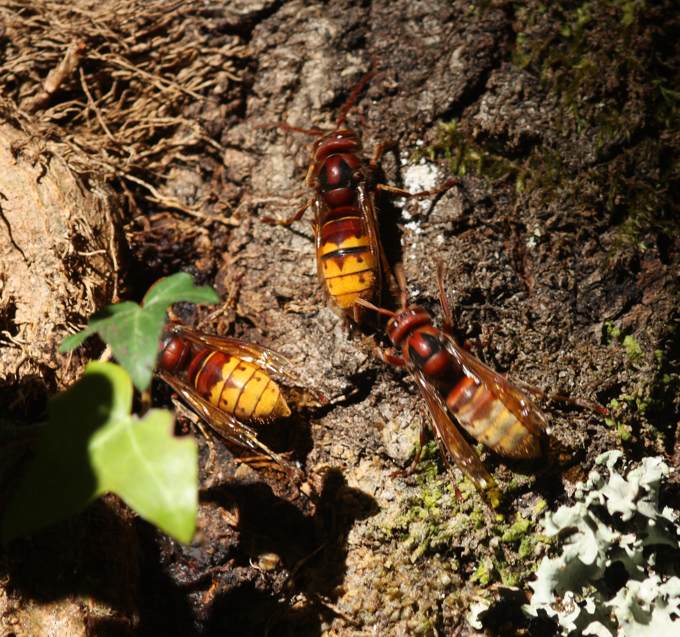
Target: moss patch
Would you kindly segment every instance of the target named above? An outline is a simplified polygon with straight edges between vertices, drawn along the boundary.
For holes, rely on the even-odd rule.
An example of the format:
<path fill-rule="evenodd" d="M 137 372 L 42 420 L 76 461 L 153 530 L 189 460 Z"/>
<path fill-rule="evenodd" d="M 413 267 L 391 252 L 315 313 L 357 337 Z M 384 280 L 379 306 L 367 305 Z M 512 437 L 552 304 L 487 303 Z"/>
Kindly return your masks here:
<path fill-rule="evenodd" d="M 680 31 L 680 20 L 672 2 L 650 3 L 607 0 L 599 2 L 530 4 L 518 9 L 518 33 L 513 59 L 516 64 L 537 74 L 545 90 L 560 102 L 564 116 L 556 129 L 562 137 L 573 139 L 569 152 L 549 154 L 542 170 L 539 154 L 530 157 L 532 180 L 540 187 L 566 187 L 586 203 L 602 208 L 619 224 L 620 242 L 639 247 L 643 236 L 650 231 L 669 233 L 678 227 L 672 208 L 673 194 L 679 184 L 680 164 L 677 159 L 680 127 L 679 93 L 672 88 L 678 86 L 677 41 Z M 574 134 L 584 143 L 573 145 Z"/>

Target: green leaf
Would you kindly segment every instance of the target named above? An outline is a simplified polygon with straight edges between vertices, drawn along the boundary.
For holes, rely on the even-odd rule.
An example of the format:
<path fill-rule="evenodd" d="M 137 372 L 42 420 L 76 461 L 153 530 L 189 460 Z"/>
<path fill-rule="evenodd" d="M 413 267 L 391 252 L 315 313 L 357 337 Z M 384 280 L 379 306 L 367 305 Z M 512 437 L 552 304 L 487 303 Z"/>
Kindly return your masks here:
<path fill-rule="evenodd" d="M 87 366 L 84 376 L 70 389 L 51 400 L 49 406 L 49 421 L 43 432 L 35 457 L 7 508 L 2 525 L 2 537 L 5 542 L 77 513 L 95 498 L 107 492 L 116 493 L 141 516 L 180 541 L 188 542 L 194 533 L 197 510 L 198 456 L 196 442 L 190 438 L 178 438 L 173 435 L 171 413 L 163 410 L 151 410 L 142 420 L 131 415 L 132 385 L 129 377 L 121 367 L 111 363 L 93 362 Z"/>
<path fill-rule="evenodd" d="M 67 353 L 77 348 L 90 336 L 95 332 L 88 327 L 80 332 L 67 336 L 63 341 L 58 349 L 59 353 Z"/>
<path fill-rule="evenodd" d="M 135 386 L 142 392 L 150 385 L 164 323 L 165 307 L 159 315 L 148 312 L 135 303 L 127 302 L 107 307 L 102 314 L 94 316 L 90 323 L 90 327 L 98 332 L 103 341 L 110 345 L 114 357 L 129 372 Z"/>
<path fill-rule="evenodd" d="M 167 308 L 174 303 L 181 301 L 200 303 L 215 303 L 219 301 L 219 297 L 211 288 L 194 286 L 191 277 L 185 273 L 179 273 L 159 280 L 148 290 L 143 301 L 143 306 L 133 302 L 126 302 L 109 306 L 92 317 L 86 329 L 79 333 L 66 338 L 59 349 L 63 352 L 69 351 L 80 345 L 90 334 L 97 333 L 110 346 L 114 356 L 131 376 L 134 384 L 142 392 L 150 385 Z"/>
<path fill-rule="evenodd" d="M 141 516 L 182 542 L 189 542 L 195 530 L 197 504 L 198 462 L 196 442 L 190 438 L 178 438 L 173 435 L 173 415 L 165 410 L 150 410 L 141 421 L 129 418 L 111 422 L 93 437 L 90 447 L 95 474 L 99 477 L 102 491 L 116 493 Z"/>
<path fill-rule="evenodd" d="M 136 311 L 140 310 L 140 306 L 133 302 L 125 302 L 118 304 L 110 305 L 92 316 L 87 327 L 80 332 L 70 335 L 64 339 L 59 349 L 60 353 L 70 351 L 81 345 L 88 337 L 98 332 L 106 328 L 110 324 L 115 325 L 118 318 L 126 319 Z"/>
<path fill-rule="evenodd" d="M 191 276 L 181 272 L 161 279 L 148 290 L 142 302 L 144 309 L 153 312 L 164 312 L 167 307 L 177 302 L 182 301 L 196 303 L 214 304 L 219 302 L 219 296 L 211 287 L 196 287 L 193 283 Z"/>

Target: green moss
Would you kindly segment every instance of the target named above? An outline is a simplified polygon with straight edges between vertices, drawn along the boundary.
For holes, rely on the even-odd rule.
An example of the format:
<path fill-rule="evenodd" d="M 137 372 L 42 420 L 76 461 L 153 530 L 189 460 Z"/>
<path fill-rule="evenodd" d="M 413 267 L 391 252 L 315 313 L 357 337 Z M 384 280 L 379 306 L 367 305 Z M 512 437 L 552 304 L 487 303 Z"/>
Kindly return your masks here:
<path fill-rule="evenodd" d="M 653 404 L 653 400 L 651 396 L 647 395 L 648 396 L 637 396 L 635 399 L 635 405 L 638 412 L 643 415 L 646 415 L 650 408 Z"/>
<path fill-rule="evenodd" d="M 615 430 L 621 442 L 629 442 L 632 438 L 632 429 L 618 419 L 625 415 L 629 405 L 628 396 L 622 394 L 617 398 L 610 400 L 608 404 L 610 415 L 604 418 L 605 424 L 610 428 Z"/>
<path fill-rule="evenodd" d="M 471 480 L 467 477 L 466 475 L 461 483 L 460 481 L 457 485 L 458 490 L 463 501 L 465 501 L 471 498 L 478 498 L 478 492 Z"/>
<path fill-rule="evenodd" d="M 532 555 L 535 546 L 535 542 L 532 537 L 528 536 L 524 536 L 521 540 L 518 550 L 518 555 L 521 559 L 525 559 Z"/>
<path fill-rule="evenodd" d="M 417 151 L 411 159 L 445 160 L 455 176 L 474 175 L 493 180 L 514 179 L 515 191 L 544 204 L 559 198 L 576 210 L 594 210 L 605 214 L 597 215 L 603 222 L 606 213 L 618 228 L 616 249 L 646 250 L 645 235 L 650 232 L 672 235 L 680 231 L 680 222 L 674 211 L 671 185 L 680 181 L 680 162 L 668 160 L 680 152 L 680 92 L 672 88 L 680 83 L 677 65 L 667 63 L 658 43 L 676 42 L 680 29 L 680 22 L 670 0 L 654 4 L 632 0 L 602 0 L 576 3 L 558 0 L 550 3 L 530 2 L 516 6 L 516 38 L 512 56 L 513 63 L 539 77 L 547 100 L 559 102 L 562 113 L 550 124 L 555 138 L 528 148 L 519 160 L 513 147 L 511 158 L 502 140 L 475 141 L 456 119 L 440 123 L 430 145 Z"/>
<path fill-rule="evenodd" d="M 441 475 L 438 458 L 421 463 L 417 477 L 418 495 L 408 500 L 405 510 L 389 526 L 381 529 L 386 537 L 397 537 L 410 551 L 410 559 L 413 563 L 430 551 L 439 548 L 446 550 L 452 539 L 462 532 L 461 525 L 453 524 L 450 509 L 455 506 L 454 498 L 451 493 L 450 479 L 448 474 Z"/>
<path fill-rule="evenodd" d="M 619 439 L 623 442 L 629 442 L 632 438 L 632 433 L 631 429 L 627 426 L 619 423 L 617 426 L 617 432 Z"/>
<path fill-rule="evenodd" d="M 423 489 L 422 496 L 422 504 L 423 508 L 429 511 L 438 512 L 437 506 L 441 499 L 443 494 L 440 483 L 435 485 L 430 485 L 426 488 Z"/>
<path fill-rule="evenodd" d="M 469 521 L 472 528 L 476 529 L 480 529 L 484 527 L 486 523 L 486 517 L 481 510 L 477 509 L 472 511 L 468 516 Z"/>
<path fill-rule="evenodd" d="M 512 58 L 515 65 L 534 73 L 539 78 L 549 99 L 557 99 L 562 108 L 563 117 L 555 119 L 558 136 L 568 141 L 565 148 L 536 146 L 525 163 L 529 179 L 522 181 L 522 186 L 552 200 L 557 192 L 580 206 L 607 212 L 619 227 L 617 249 L 632 248 L 641 251 L 645 249 L 644 235 L 649 232 L 673 235 L 680 227 L 673 205 L 673 184 L 680 180 L 680 162 L 668 160 L 680 151 L 680 93 L 673 89 L 680 81 L 678 66 L 668 59 L 680 31 L 680 20 L 671 0 L 654 3 L 637 1 L 603 0 L 575 3 L 557 0 L 550 3 L 530 3 L 518 5 L 515 24 L 517 34 Z M 593 150 L 596 162 L 580 163 L 566 147 Z"/>
<path fill-rule="evenodd" d="M 677 381 L 678 378 L 677 375 L 669 374 L 665 374 L 665 373 L 661 375 L 661 384 L 664 385 L 669 385 Z"/>
<path fill-rule="evenodd" d="M 636 390 L 634 394 L 621 393 L 618 398 L 611 399 L 608 404 L 611 416 L 604 419 L 610 426 L 615 423 L 616 417 L 620 417 L 627 412 L 635 412 L 642 416 L 646 415 L 649 410 L 654 406 L 654 400 L 648 392 L 650 387 L 646 386 Z"/>
<path fill-rule="evenodd" d="M 460 130 L 458 121 L 454 119 L 447 122 L 440 122 L 436 131 L 434 142 L 426 147 L 418 150 L 411 156 L 411 161 L 415 163 L 426 157 L 429 161 L 446 160 L 451 173 L 458 176 L 473 175 L 486 177 L 492 180 L 513 176 L 520 181 L 524 179 L 524 169 L 518 164 L 493 151 L 473 142 Z"/>
<path fill-rule="evenodd" d="M 491 581 L 494 570 L 493 561 L 489 558 L 482 558 L 471 578 L 471 581 L 478 584 L 483 587 L 488 586 Z"/>
<path fill-rule="evenodd" d="M 532 525 L 532 521 L 523 518 L 518 514 L 514 523 L 502 534 L 501 539 L 502 542 L 517 542 L 524 536 Z"/>
<path fill-rule="evenodd" d="M 680 321 L 677 312 L 669 322 L 667 329 L 659 341 L 659 348 L 654 353 L 654 369 L 651 381 L 644 393 L 637 397 L 641 407 L 644 407 L 644 412 L 647 418 L 655 424 L 657 431 L 662 432 L 667 438 L 666 442 L 675 437 L 674 424 L 677 420 L 677 397 L 680 393 Z"/>
<path fill-rule="evenodd" d="M 676 372 L 668 373 L 663 371 L 678 364 L 669 359 L 658 349 L 652 360 L 652 369 L 641 367 L 646 370 L 648 380 L 635 386 L 631 392 L 622 392 L 618 397 L 611 399 L 607 405 L 610 413 L 604 420 L 609 427 L 615 430 L 619 439 L 625 443 L 631 442 L 645 430 L 659 435 L 659 430 L 650 428 L 650 419 L 657 418 L 656 414 L 663 413 L 673 401 L 680 384 L 680 377 Z M 632 338 L 628 343 L 627 351 L 631 362 L 636 361 L 641 365 L 649 365 L 644 360 L 644 354 L 636 341 Z M 664 416 L 662 423 L 668 421 L 668 417 Z"/>
<path fill-rule="evenodd" d="M 648 425 L 650 419 L 656 419 L 660 413 L 664 423 L 670 419 L 663 413 L 673 401 L 675 395 L 680 388 L 680 378 L 676 356 L 667 353 L 677 347 L 679 328 L 673 320 L 667 333 L 660 341 L 666 349 L 656 348 L 651 356 L 646 355 L 637 339 L 631 334 L 624 334 L 610 322 L 603 325 L 603 342 L 612 344 L 619 343 L 625 352 L 630 366 L 636 370 L 644 370 L 646 378 L 631 389 L 610 400 L 608 404 L 610 415 L 605 419 L 605 423 L 617 432 L 619 439 L 623 442 L 630 442 L 643 427 Z"/>
<path fill-rule="evenodd" d="M 622 343 L 625 350 L 631 361 L 637 361 L 642 357 L 643 353 L 641 348 L 637 340 L 631 335 L 626 335 L 623 339 Z"/>
<path fill-rule="evenodd" d="M 644 353 L 640 344 L 634 336 L 630 334 L 623 335 L 622 331 L 611 322 L 605 322 L 603 325 L 603 340 L 604 344 L 609 344 L 620 343 L 627 355 L 631 363 L 639 363 L 643 357 Z M 654 359 L 658 363 L 663 360 L 663 352 L 657 349 L 654 353 Z"/>
<path fill-rule="evenodd" d="M 543 498 L 539 498 L 534 506 L 532 510 L 532 515 L 534 518 L 540 515 L 547 507 L 547 503 Z"/>
<path fill-rule="evenodd" d="M 415 627 L 413 634 L 418 635 L 426 636 L 433 635 L 437 634 L 431 621 L 425 621 L 419 625 Z"/>
<path fill-rule="evenodd" d="M 616 327 L 614 323 L 610 321 L 605 321 L 603 324 L 603 340 L 605 344 L 609 344 L 613 341 L 618 341 L 621 336 L 621 332 L 620 328 Z"/>
<path fill-rule="evenodd" d="M 439 459 L 439 453 L 440 455 L 439 447 L 436 440 L 430 440 L 423 446 L 420 452 L 420 459 L 422 463 L 429 460 L 435 460 Z M 420 448 L 418 444 L 417 449 Z"/>
<path fill-rule="evenodd" d="M 536 479 L 535 475 L 531 474 L 520 474 L 518 473 L 513 475 L 513 476 L 509 483 L 505 486 L 504 490 L 506 494 L 511 494 L 518 491 L 523 491 L 534 484 Z"/>
<path fill-rule="evenodd" d="M 426 538 L 425 540 L 421 542 L 411 554 L 410 559 L 411 563 L 415 563 L 418 559 L 423 556 L 429 547 L 429 543 Z"/>
<path fill-rule="evenodd" d="M 549 546 L 555 542 L 556 538 L 547 536 L 541 533 L 526 534 L 521 540 L 517 552 L 518 557 L 523 561 L 527 570 L 526 573 L 529 574 L 529 570 L 533 571 L 537 557 L 537 547 L 540 545 L 545 546 Z"/>
<path fill-rule="evenodd" d="M 496 563 L 495 568 L 499 575 L 501 580 L 501 582 L 504 586 L 513 587 L 519 585 L 520 579 L 517 574 L 512 571 L 507 565 Z"/>
<path fill-rule="evenodd" d="M 472 484 L 466 478 L 457 485 L 462 493 L 462 498 L 452 488 L 449 473 L 442 470 L 438 454 L 434 459 L 423 462 L 416 477 L 417 485 L 416 493 L 404 505 L 403 511 L 394 521 L 379 531 L 381 540 L 394 540 L 396 553 L 407 564 L 416 564 L 419 569 L 430 560 L 443 560 L 451 565 L 452 572 L 471 574 L 469 580 L 477 588 L 484 588 L 499 583 L 508 586 L 522 585 L 532 574 L 541 553 L 540 545 L 547 542 L 541 534 L 533 532 L 534 519 L 548 506 L 545 500 L 538 498 L 530 515 L 515 514 L 508 522 L 503 515 L 491 511 L 478 495 Z"/>

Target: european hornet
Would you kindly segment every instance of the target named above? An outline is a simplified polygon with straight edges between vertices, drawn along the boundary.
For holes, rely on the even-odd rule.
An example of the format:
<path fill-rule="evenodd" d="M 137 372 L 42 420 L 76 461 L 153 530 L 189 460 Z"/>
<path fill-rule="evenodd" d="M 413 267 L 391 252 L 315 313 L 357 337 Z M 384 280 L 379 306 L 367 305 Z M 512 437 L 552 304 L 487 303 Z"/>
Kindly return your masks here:
<path fill-rule="evenodd" d="M 362 146 L 358 134 L 345 125 L 347 114 L 365 86 L 376 73 L 372 72 L 364 76 L 354 88 L 342 108 L 333 130 L 329 132 L 319 128 L 303 129 L 283 123 L 277 125 L 282 129 L 320 137 L 312 146 L 310 163 L 305 183 L 315 194 L 289 219 L 262 218 L 267 223 L 289 225 L 300 219 L 310 206 L 314 211 L 313 231 L 315 238 L 318 275 L 328 295 L 344 317 L 358 324 L 362 323 L 363 309 L 357 300 L 380 300 L 384 276 L 390 278 L 390 268 L 381 245 L 374 194 L 380 190 L 406 197 L 424 197 L 436 194 L 449 188 L 455 181 L 451 180 L 436 190 L 414 193 L 376 181 L 377 166 L 386 148 L 386 144 L 378 144 L 368 165 L 361 157 Z"/>
<path fill-rule="evenodd" d="M 234 338 L 204 334 L 177 323 L 171 323 L 166 326 L 161 343 L 158 362 L 158 375 L 210 426 L 229 442 L 256 452 L 262 452 L 288 470 L 297 471 L 290 463 L 259 440 L 253 425 L 287 417 L 292 414 L 280 387 L 272 374 L 295 386 L 300 384 L 290 370 L 291 364 L 281 355 L 269 349 Z"/>
<path fill-rule="evenodd" d="M 453 460 L 494 508 L 500 504 L 501 494 L 493 478 L 454 422 L 452 416 L 468 434 L 500 455 L 513 459 L 534 459 L 543 454 L 547 440 L 546 420 L 527 393 L 500 374 L 491 369 L 457 343 L 452 334 L 452 315 L 444 290 L 441 267 L 438 272 L 439 295 L 444 321 L 442 329 L 435 327 L 430 313 L 423 307 L 408 304 L 403 274 L 400 281 L 402 290 L 402 308 L 396 313 L 373 305 L 365 301 L 359 301 L 362 305 L 390 317 L 385 329 L 393 347 L 387 350 L 379 350 L 379 355 L 384 362 L 407 369 L 412 375 L 428 407 L 434 432 L 445 457 Z"/>

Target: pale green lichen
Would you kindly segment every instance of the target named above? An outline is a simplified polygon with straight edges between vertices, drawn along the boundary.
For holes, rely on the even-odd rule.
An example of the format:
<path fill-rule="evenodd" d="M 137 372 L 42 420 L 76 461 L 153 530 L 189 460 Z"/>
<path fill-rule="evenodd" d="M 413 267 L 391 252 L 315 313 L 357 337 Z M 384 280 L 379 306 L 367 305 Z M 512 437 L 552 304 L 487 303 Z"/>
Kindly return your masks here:
<path fill-rule="evenodd" d="M 543 559 L 536 573 L 536 580 L 530 586 L 534 592 L 530 603 L 522 608 L 529 617 L 549 616 L 558 623 L 562 635 L 633 636 L 663 637 L 680 634 L 680 579 L 677 572 L 680 561 L 680 529 L 677 523 L 677 513 L 668 507 L 661 510 L 658 503 L 660 482 L 671 472 L 661 458 L 646 458 L 624 477 L 615 468 L 622 463 L 622 452 L 614 451 L 601 455 L 597 462 L 609 472 L 607 479 L 599 470 L 591 472 L 587 482 L 577 488 L 575 505 L 560 507 L 557 512 L 548 514 L 544 522 L 546 535 L 556 535 L 567 532 L 561 543 L 561 551 L 557 557 Z M 612 573 L 623 579 L 618 586 L 612 584 Z"/>

